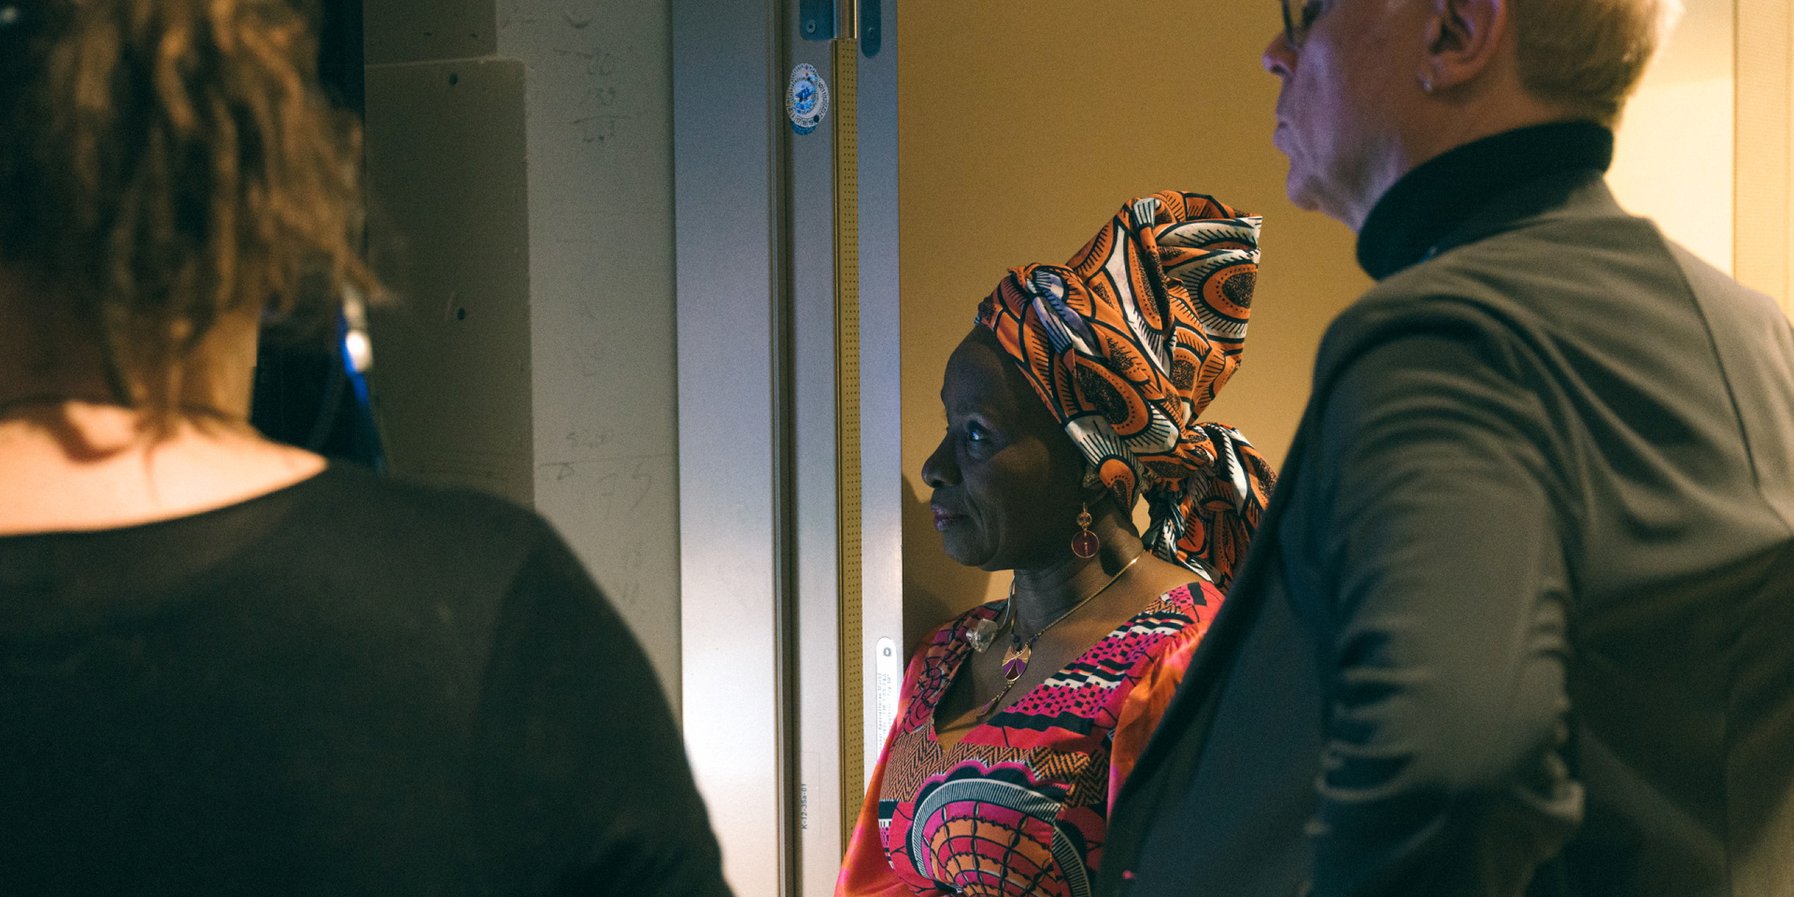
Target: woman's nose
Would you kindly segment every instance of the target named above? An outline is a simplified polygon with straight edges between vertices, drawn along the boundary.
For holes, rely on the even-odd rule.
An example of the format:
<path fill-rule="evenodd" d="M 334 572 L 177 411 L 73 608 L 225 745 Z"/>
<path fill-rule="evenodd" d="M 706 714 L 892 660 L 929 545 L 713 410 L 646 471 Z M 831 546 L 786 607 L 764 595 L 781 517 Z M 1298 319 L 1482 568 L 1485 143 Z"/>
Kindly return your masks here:
<path fill-rule="evenodd" d="M 930 456 L 925 460 L 921 470 L 923 480 L 931 488 L 937 488 L 957 482 L 958 474 L 950 444 L 951 440 L 950 435 L 944 437 Z"/>

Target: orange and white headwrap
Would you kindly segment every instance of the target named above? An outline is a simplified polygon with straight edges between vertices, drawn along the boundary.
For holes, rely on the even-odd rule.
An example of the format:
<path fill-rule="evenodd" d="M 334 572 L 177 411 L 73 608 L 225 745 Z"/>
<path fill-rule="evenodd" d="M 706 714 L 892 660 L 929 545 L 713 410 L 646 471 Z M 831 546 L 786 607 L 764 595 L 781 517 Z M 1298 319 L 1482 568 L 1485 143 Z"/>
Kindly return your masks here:
<path fill-rule="evenodd" d="M 1083 454 L 1089 469 L 1127 510 L 1142 496 L 1148 501 L 1149 525 L 1143 541 L 1155 554 L 1202 574 L 1224 588 L 1242 563 L 1275 481 L 1269 464 L 1236 429 L 1196 419 L 1240 364 L 1256 275 L 1261 218 L 1244 215 L 1208 196 L 1167 190 L 1126 204 L 1088 245 L 1063 266 L 1038 264 L 1014 269 L 979 306 L 977 321 L 991 330 Z"/>

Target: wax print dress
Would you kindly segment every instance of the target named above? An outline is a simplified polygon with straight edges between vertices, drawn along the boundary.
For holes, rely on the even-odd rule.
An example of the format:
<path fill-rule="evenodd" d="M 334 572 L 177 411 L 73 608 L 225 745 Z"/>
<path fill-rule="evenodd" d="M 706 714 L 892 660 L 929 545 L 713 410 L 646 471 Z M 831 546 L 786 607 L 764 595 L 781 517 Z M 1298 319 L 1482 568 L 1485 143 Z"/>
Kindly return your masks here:
<path fill-rule="evenodd" d="M 870 783 L 837 886 L 838 897 L 931 895 L 1081 897 L 1091 894 L 1113 798 L 1170 700 L 1199 641 L 1221 603 L 1221 592 L 1201 581 L 1166 592 L 1039 685 L 945 749 L 935 735 L 935 710 L 972 649 L 963 636 L 969 627 L 1000 614 L 1002 601 L 978 607 L 938 629 L 910 663 L 902 689 L 898 715 Z"/>

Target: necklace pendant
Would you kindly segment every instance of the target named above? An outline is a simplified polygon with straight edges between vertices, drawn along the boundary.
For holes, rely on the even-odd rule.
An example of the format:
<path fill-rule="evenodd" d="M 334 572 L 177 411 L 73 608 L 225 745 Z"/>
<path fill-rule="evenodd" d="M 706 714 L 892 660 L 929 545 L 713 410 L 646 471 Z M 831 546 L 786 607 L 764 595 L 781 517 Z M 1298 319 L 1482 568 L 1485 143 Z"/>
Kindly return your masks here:
<path fill-rule="evenodd" d="M 984 704 L 980 708 L 977 714 L 977 719 L 984 720 L 991 716 L 1006 693 L 1006 690 L 1000 692 Z"/>
<path fill-rule="evenodd" d="M 1002 669 L 1006 682 L 1011 685 L 1020 679 L 1027 667 L 1031 658 L 1031 645 L 1024 644 L 1019 646 L 1013 645 L 1006 650 L 1002 664 Z"/>

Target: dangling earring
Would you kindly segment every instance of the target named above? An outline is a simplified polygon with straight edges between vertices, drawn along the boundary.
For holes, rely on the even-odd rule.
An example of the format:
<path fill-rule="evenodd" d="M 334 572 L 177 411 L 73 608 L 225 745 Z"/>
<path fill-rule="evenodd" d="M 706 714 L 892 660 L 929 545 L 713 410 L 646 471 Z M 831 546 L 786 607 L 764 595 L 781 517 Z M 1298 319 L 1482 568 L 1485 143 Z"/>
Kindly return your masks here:
<path fill-rule="evenodd" d="M 1093 520 L 1086 504 L 1083 504 L 1077 522 L 1080 528 L 1080 532 L 1074 535 L 1071 541 L 1071 549 L 1075 556 L 1087 560 L 1095 557 L 1100 547 L 1100 538 L 1089 528 Z"/>

